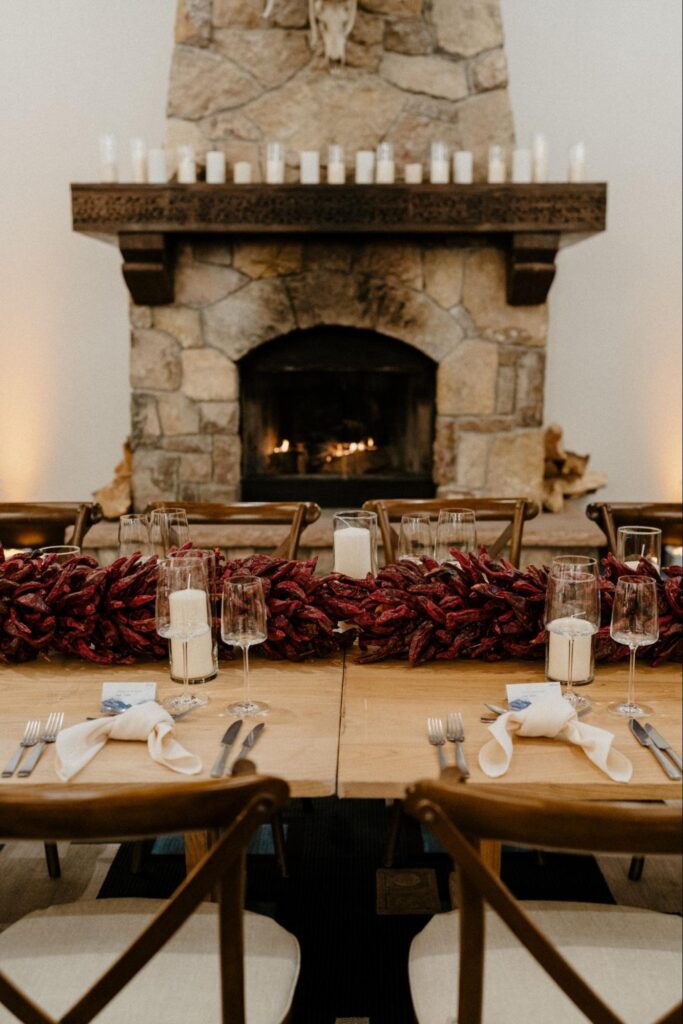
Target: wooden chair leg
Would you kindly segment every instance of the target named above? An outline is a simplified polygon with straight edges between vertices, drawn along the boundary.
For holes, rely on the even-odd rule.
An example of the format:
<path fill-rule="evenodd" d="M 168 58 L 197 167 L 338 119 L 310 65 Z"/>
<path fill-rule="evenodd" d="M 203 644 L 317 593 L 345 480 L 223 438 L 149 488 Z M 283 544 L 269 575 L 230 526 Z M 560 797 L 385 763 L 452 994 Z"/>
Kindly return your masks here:
<path fill-rule="evenodd" d="M 281 813 L 277 812 L 273 817 L 271 823 L 272 834 L 276 858 L 280 872 L 283 878 L 289 878 L 286 854 L 286 849 L 284 827 Z"/>
<path fill-rule="evenodd" d="M 393 803 L 389 828 L 389 832 L 382 865 L 386 868 L 391 868 L 394 862 L 397 845 L 402 825 L 403 813 L 403 802 L 399 799 L 395 799 Z"/>
<path fill-rule="evenodd" d="M 58 849 L 56 843 L 44 843 L 45 856 L 49 877 L 54 880 L 61 878 L 61 870 Z"/>
<path fill-rule="evenodd" d="M 629 880 L 636 882 L 641 879 L 645 863 L 645 857 L 641 856 L 634 856 L 631 860 L 628 873 Z"/>

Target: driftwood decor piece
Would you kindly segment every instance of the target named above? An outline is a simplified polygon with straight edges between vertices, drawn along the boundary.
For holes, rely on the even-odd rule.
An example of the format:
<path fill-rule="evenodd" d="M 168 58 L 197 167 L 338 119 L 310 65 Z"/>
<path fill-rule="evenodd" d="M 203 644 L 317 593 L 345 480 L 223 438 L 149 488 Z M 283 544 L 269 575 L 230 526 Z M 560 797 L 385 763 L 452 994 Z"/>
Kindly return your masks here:
<path fill-rule="evenodd" d="M 485 236 L 508 251 L 508 302 L 513 305 L 532 305 L 544 302 L 555 273 L 554 259 L 563 234 L 583 235 L 604 230 L 606 214 L 606 187 L 605 183 L 524 185 L 394 185 L 390 186 L 212 185 L 201 183 L 190 185 L 73 184 L 72 189 L 73 228 L 82 233 L 117 237 L 124 259 L 124 277 L 136 304 L 157 305 L 173 302 L 171 240 L 178 234 L 300 235 L 305 234 L 357 236 L 371 235 L 418 236 L 436 235 L 461 236 L 464 245 Z"/>
<path fill-rule="evenodd" d="M 545 465 L 543 487 L 544 494 L 543 501 L 544 508 L 551 512 L 557 513 L 562 511 L 565 498 L 581 497 L 594 492 L 607 484 L 607 477 L 604 473 L 587 471 L 590 455 L 581 455 L 564 449 L 562 444 L 563 430 L 556 424 L 552 424 L 546 429 L 545 442 Z"/>

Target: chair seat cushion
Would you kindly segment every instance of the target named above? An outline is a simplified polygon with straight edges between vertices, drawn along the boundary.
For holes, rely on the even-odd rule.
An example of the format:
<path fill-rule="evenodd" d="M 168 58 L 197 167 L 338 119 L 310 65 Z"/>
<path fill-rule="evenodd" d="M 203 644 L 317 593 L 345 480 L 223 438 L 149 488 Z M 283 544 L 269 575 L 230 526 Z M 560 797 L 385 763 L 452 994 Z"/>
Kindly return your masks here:
<path fill-rule="evenodd" d="M 0 968 L 22 990 L 53 1016 L 61 1016 L 105 970 L 163 905 L 163 901 L 136 899 L 111 899 L 59 905 L 28 915 L 0 934 Z M 221 1024 L 217 904 L 204 903 L 145 967 L 96 1018 L 98 1024 Z M 247 912 L 244 916 L 246 1024 L 281 1024 L 290 1009 L 299 971 L 299 946 L 296 938 L 270 918 Z M 0 1005 L 0 1024 L 16 1024 L 16 1018 Z"/>
<path fill-rule="evenodd" d="M 583 978 L 627 1024 L 650 1024 L 681 999 L 681 939 L 682 923 L 680 917 L 623 907 L 572 903 L 539 903 L 528 901 L 520 905 Z M 586 1019 L 495 913 L 487 907 L 483 1024 L 586 1024 Z M 435 916 L 412 942 L 409 959 L 409 972 L 412 997 L 419 1024 L 457 1024 L 457 998 L 460 936 L 458 911 Z"/>

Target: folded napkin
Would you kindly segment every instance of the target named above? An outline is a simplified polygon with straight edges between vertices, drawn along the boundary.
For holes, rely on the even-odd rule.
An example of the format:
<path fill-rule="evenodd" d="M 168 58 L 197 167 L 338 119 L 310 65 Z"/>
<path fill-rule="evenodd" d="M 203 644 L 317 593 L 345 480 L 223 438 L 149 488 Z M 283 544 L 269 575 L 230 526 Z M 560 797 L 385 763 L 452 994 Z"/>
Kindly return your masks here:
<path fill-rule="evenodd" d="M 570 703 L 559 694 L 555 692 L 546 694 L 521 711 L 512 711 L 502 715 L 488 728 L 493 738 L 480 749 L 479 764 L 484 773 L 491 777 L 499 777 L 508 770 L 512 757 L 512 736 L 559 738 L 580 746 L 593 763 L 615 781 L 628 782 L 632 775 L 632 763 L 622 754 L 611 747 L 615 736 L 606 730 L 580 722 L 577 713 Z"/>
<path fill-rule="evenodd" d="M 63 781 L 68 781 L 86 766 L 104 746 L 109 739 L 122 740 L 147 740 L 149 753 L 153 760 L 177 772 L 184 774 L 195 774 L 201 771 L 202 764 L 199 758 L 189 752 L 173 738 L 174 721 L 170 714 L 156 702 L 150 701 L 133 707 L 118 716 L 110 716 L 83 722 L 59 731 L 56 742 L 56 772 Z"/>

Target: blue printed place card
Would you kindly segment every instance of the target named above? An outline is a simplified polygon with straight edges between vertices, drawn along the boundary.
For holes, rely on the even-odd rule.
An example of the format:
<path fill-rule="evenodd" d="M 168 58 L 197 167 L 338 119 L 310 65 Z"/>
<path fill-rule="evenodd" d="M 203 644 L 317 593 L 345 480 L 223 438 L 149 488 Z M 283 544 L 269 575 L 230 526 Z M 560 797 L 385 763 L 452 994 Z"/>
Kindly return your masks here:
<path fill-rule="evenodd" d="M 529 682 L 527 683 L 506 684 L 506 691 L 508 702 L 508 706 L 513 710 L 521 710 L 540 697 L 545 694 L 553 692 L 561 693 L 561 687 L 559 682 Z"/>
<path fill-rule="evenodd" d="M 156 700 L 156 682 L 143 682 L 139 683 L 133 682 L 110 682 L 102 684 L 101 703 L 101 711 L 106 714 L 119 714 L 133 706 Z"/>

